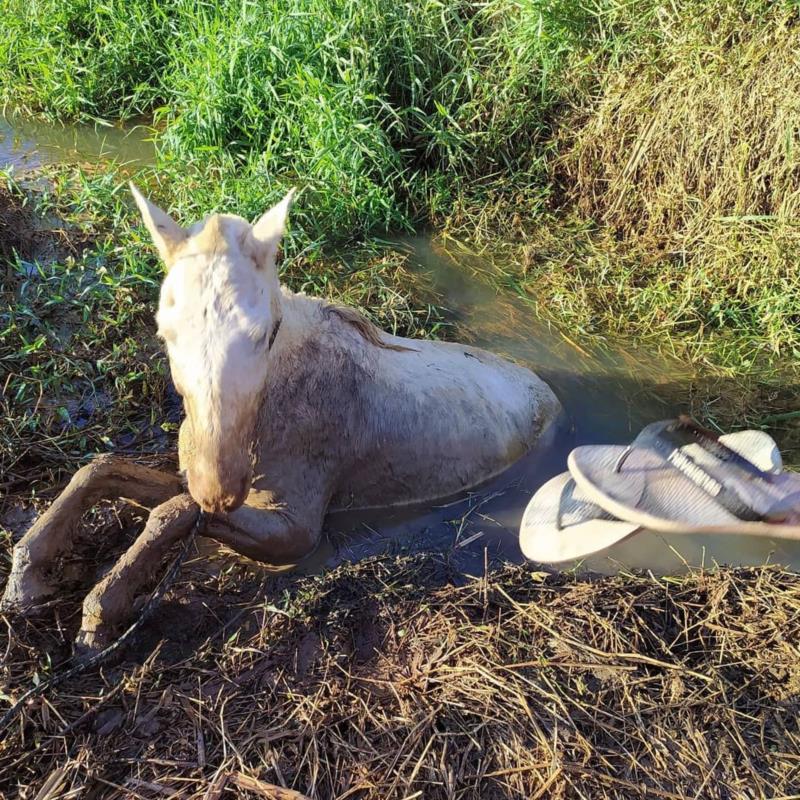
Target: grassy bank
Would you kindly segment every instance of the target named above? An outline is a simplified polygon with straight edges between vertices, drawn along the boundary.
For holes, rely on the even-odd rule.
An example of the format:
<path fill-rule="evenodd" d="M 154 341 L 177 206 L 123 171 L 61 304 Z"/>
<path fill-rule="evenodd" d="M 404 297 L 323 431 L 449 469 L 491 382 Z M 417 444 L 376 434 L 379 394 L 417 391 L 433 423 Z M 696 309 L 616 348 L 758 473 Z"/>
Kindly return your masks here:
<path fill-rule="evenodd" d="M 798 17 L 796 2 L 682 0 L 667 7 L 652 0 L 599 0 L 595 3 L 495 0 L 479 5 L 454 0 L 400 4 L 383 0 L 275 0 L 271 3 L 126 0 L 74 3 L 2 1 L 0 21 L 0 101 L 58 118 L 155 115 L 160 150 L 161 198 L 174 206 L 204 212 L 218 207 L 253 215 L 290 183 L 306 190 L 295 233 L 310 242 L 347 243 L 380 231 L 432 224 L 483 246 L 535 303 L 584 333 L 624 332 L 672 349 L 706 366 L 741 373 L 795 357 L 800 347 L 797 271 L 797 141 L 800 113 L 796 98 Z"/>
<path fill-rule="evenodd" d="M 225 209 L 254 218 L 291 183 L 303 188 L 287 243 L 289 274 L 294 285 L 362 303 L 380 321 L 406 331 L 438 332 L 439 320 L 425 291 L 415 296 L 399 255 L 367 247 L 344 269 L 335 265 L 342 253 L 378 234 L 425 225 L 467 242 L 494 263 L 493 279 L 530 300 L 534 310 L 587 339 L 619 335 L 697 365 L 698 370 L 780 392 L 794 382 L 798 352 L 798 11 L 795 2 L 683 0 L 667 8 L 651 0 L 556 3 L 492 0 L 484 5 L 456 2 L 389 3 L 388 0 L 275 0 L 271 3 L 114 0 L 114 3 L 1 0 L 0 101 L 57 119 L 153 115 L 159 150 L 158 165 L 138 176 L 157 198 L 184 220 Z M 150 389 L 137 383 L 144 369 L 117 359 L 122 341 L 143 341 L 142 314 L 154 302 L 158 268 L 148 255 L 121 186 L 125 177 L 109 166 L 85 178 L 60 171 L 54 200 L 59 214 L 93 230 L 101 249 L 87 258 L 103 269 L 96 296 L 127 298 L 121 309 L 107 309 L 113 370 L 125 369 L 136 397 L 162 392 L 163 375 L 150 380 Z M 75 266 L 48 266 L 58 274 L 40 282 L 27 313 L 11 313 L 39 332 L 38 305 L 66 273 L 82 299 L 96 295 L 88 286 L 100 273 L 79 258 Z M 9 358 L 17 376 L 28 354 L 43 344 L 30 330 L 11 346 Z M 791 404 L 765 408 L 763 414 L 795 411 Z M 36 384 L 18 390 L 27 402 L 38 391 Z M 90 336 L 96 352 L 105 352 L 99 336 Z"/>
<path fill-rule="evenodd" d="M 800 102 L 792 89 L 800 75 L 796 54 L 800 38 L 795 4 L 773 4 L 769 11 L 759 4 L 704 3 L 659 13 L 654 36 L 605 74 L 592 100 L 570 109 L 559 120 L 552 171 L 563 193 L 549 232 L 539 228 L 530 239 L 528 288 L 556 300 L 560 313 L 587 330 L 635 331 L 652 342 L 660 338 L 681 342 L 690 357 L 735 372 L 759 371 L 780 360 L 796 362 L 799 351 L 798 326 L 800 228 L 797 217 L 800 194 Z"/>
<path fill-rule="evenodd" d="M 261 578 L 236 561 L 209 575 L 202 559 L 190 564 L 171 600 L 145 632 L 148 658 L 84 675 L 25 709 L 26 734 L 16 727 L 0 746 L 0 794 L 32 799 L 47 777 L 52 798 L 84 794 L 106 798 L 284 797 L 274 787 L 290 787 L 288 798 L 524 798 L 545 797 L 668 798 L 793 797 L 798 784 L 798 663 L 796 648 L 800 602 L 797 577 L 776 569 L 702 572 L 680 579 L 613 578 L 596 581 L 508 567 L 454 587 L 445 561 L 423 556 L 346 565 L 324 577 L 286 579 L 266 592 Z M 58 626 L 42 622 L 0 630 L 6 679 L 27 684 L 33 671 L 43 676 L 63 657 L 79 606 L 76 597 L 61 606 Z"/>

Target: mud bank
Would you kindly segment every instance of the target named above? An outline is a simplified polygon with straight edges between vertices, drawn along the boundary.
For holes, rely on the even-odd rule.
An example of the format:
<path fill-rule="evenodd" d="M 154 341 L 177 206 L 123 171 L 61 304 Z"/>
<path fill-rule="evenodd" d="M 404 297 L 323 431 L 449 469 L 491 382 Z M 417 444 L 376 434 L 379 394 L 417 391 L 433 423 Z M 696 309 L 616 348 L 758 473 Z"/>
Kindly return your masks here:
<path fill-rule="evenodd" d="M 794 644 L 800 635 L 800 578 L 778 568 L 697 572 L 679 579 L 621 576 L 598 579 L 544 573 L 511 565 L 465 581 L 453 575 L 441 555 L 370 559 L 320 576 L 283 578 L 268 589 L 259 574 L 223 557 L 210 578 L 198 560 L 190 563 L 166 608 L 145 632 L 139 657 L 77 679 L 29 708 L 0 745 L 0 794 L 32 799 L 48 780 L 52 797 L 145 798 L 181 797 L 382 798 L 719 798 L 792 795 L 800 779 L 800 659 Z M 0 628 L 3 692 L 11 695 L 63 658 L 79 607 L 66 602 L 53 619 Z"/>

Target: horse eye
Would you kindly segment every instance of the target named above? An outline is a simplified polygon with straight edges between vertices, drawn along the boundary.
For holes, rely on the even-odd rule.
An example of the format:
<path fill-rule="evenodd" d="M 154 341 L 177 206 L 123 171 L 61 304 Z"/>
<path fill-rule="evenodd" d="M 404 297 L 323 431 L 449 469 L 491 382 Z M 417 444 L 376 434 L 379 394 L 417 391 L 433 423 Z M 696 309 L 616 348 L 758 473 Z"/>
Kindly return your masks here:
<path fill-rule="evenodd" d="M 263 332 L 253 343 L 254 349 L 258 350 L 262 349 L 266 346 L 269 333 L 269 330 Z"/>

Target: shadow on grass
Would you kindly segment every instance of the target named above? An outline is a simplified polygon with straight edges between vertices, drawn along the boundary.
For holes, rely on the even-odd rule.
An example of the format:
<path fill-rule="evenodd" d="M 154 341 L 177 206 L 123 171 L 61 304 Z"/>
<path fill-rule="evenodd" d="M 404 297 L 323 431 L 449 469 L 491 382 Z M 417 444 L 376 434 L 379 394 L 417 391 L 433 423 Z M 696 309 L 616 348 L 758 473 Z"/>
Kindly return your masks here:
<path fill-rule="evenodd" d="M 796 780 L 800 671 L 790 643 L 798 636 L 797 577 L 776 568 L 698 573 L 667 581 L 635 576 L 596 579 L 507 566 L 456 586 L 441 556 L 421 554 L 345 565 L 325 575 L 278 579 L 268 590 L 241 565 L 228 566 L 198 584 L 197 565 L 186 570 L 176 595 L 147 632 L 158 644 L 139 658 L 86 675 L 26 709 L 23 721 L 0 745 L 0 788 L 34 795 L 47 776 L 60 769 L 64 790 L 92 790 L 98 797 L 159 796 L 178 790 L 187 798 L 203 798 L 220 779 L 232 788 L 247 779 L 288 786 L 308 797 L 402 798 L 410 796 L 476 798 L 532 797 L 546 785 L 554 797 L 573 795 L 631 798 L 695 796 L 705 780 L 710 798 L 735 796 L 743 784 L 770 796 L 787 794 Z M 33 629 L 15 626 L 0 634 L 8 656 L 5 670 L 42 658 Z"/>

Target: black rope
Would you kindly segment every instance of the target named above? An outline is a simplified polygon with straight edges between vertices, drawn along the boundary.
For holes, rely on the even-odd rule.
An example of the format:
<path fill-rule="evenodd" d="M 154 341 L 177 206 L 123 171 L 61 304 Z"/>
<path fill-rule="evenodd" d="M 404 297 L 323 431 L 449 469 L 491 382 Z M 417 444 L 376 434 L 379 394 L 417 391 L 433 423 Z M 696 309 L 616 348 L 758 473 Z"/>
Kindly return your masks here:
<path fill-rule="evenodd" d="M 90 669 L 104 662 L 128 643 L 139 629 L 153 613 L 174 582 L 185 559 L 197 535 L 202 532 L 206 522 L 206 513 L 200 510 L 189 534 L 183 546 L 143 607 L 138 617 L 113 643 L 96 654 L 80 659 L 71 667 L 64 672 L 56 673 L 43 682 L 24 693 L 6 712 L 0 719 L 0 733 L 6 729 L 31 697 L 41 695 L 65 681 Z"/>

